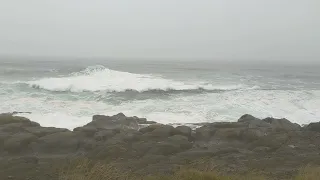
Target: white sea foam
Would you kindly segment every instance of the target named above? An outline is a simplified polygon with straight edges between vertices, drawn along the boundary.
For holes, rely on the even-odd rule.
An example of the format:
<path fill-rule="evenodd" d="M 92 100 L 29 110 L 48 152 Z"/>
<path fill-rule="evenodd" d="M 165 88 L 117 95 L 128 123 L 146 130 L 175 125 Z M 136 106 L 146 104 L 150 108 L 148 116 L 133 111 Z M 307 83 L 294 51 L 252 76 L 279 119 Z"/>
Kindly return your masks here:
<path fill-rule="evenodd" d="M 26 82 L 32 87 L 43 89 L 51 91 L 63 91 L 80 92 L 87 91 L 94 92 L 98 91 L 115 92 L 122 92 L 130 90 L 141 92 L 152 90 L 195 90 L 199 89 L 208 90 L 235 90 L 245 88 L 242 84 L 219 85 L 215 85 L 204 82 L 184 82 L 175 80 L 167 79 L 153 75 L 143 74 L 137 74 L 126 72 L 122 72 L 108 69 L 102 66 L 93 66 L 89 67 L 83 71 L 77 73 L 73 73 L 70 75 L 65 77 L 45 78 L 39 80 Z"/>
<path fill-rule="evenodd" d="M 113 115 L 122 112 L 129 116 L 134 116 L 145 117 L 149 120 L 156 121 L 160 123 L 170 124 L 175 123 L 181 124 L 206 122 L 225 121 L 235 121 L 242 115 L 248 113 L 260 118 L 270 117 L 286 118 L 293 122 L 300 124 L 306 124 L 312 122 L 319 121 L 320 117 L 320 91 L 306 91 L 260 90 L 252 91 L 230 91 L 223 93 L 216 93 L 200 94 L 189 96 L 176 96 L 171 99 L 156 99 L 139 100 L 126 102 L 116 105 L 109 103 L 84 100 L 68 100 L 57 97 L 53 94 L 41 97 L 31 97 L 24 94 L 3 96 L 0 101 L 4 102 L 0 106 L 1 112 L 24 111 L 31 111 L 33 114 L 22 114 L 25 116 L 39 123 L 44 126 L 62 127 L 71 129 L 75 127 L 83 125 L 91 121 L 91 117 L 95 114 Z"/>
<path fill-rule="evenodd" d="M 33 112 L 30 114 L 21 114 L 34 121 L 38 122 L 42 125 L 72 129 L 77 126 L 81 126 L 91 121 L 91 117 L 96 114 L 112 115 L 122 112 L 129 116 L 135 116 L 144 117 L 150 120 L 168 124 L 184 124 L 205 122 L 226 121 L 235 121 L 242 115 L 248 113 L 260 118 L 264 118 L 269 116 L 288 119 L 299 124 L 305 124 L 320 120 L 320 90 L 281 90 L 281 88 L 274 90 L 266 88 L 262 89 L 257 86 L 251 87 L 235 84 L 211 84 L 207 82 L 174 80 L 155 75 L 130 73 L 111 70 L 101 66 L 94 66 L 80 72 L 70 74 L 69 76 L 50 78 L 45 78 L 27 82 L 29 86 L 48 90 L 46 91 L 41 91 L 20 86 L 21 83 L 26 83 L 22 81 L 12 84 L 11 80 L 0 82 L 0 113 L 5 112 L 19 111 L 24 112 Z M 207 90 L 221 90 L 224 92 L 218 93 L 198 93 L 188 94 L 178 93 L 172 96 L 166 96 L 163 98 L 160 96 L 147 94 L 147 98 L 140 100 L 133 98 L 128 100 L 124 94 L 113 94 L 104 92 L 116 91 L 120 92 L 131 90 L 142 92 L 152 90 L 194 90 L 200 88 Z M 100 93 L 53 93 L 50 91 L 65 91 L 80 92 L 87 91 L 94 92 L 98 91 Z M 110 96 L 116 99 L 121 97 L 121 103 L 116 103 L 106 100 Z M 96 94 L 103 97 L 97 101 L 95 99 Z M 225 82 L 223 75 L 220 82 Z"/>

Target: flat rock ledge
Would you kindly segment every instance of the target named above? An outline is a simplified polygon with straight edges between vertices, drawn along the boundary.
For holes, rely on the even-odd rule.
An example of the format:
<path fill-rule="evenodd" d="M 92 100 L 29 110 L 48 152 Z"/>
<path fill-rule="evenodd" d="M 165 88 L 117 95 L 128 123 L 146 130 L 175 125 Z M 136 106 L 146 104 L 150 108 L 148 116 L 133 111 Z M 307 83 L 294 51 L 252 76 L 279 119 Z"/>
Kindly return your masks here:
<path fill-rule="evenodd" d="M 13 113 L 0 114 L 0 179 L 17 179 L 21 180 L 48 179 L 58 179 L 59 173 L 55 165 L 61 166 L 74 159 L 84 158 L 96 161 L 111 162 L 122 169 L 142 175 L 157 173 L 172 173 L 175 167 L 183 166 L 199 160 L 205 160 L 205 162 L 221 172 L 228 173 L 243 173 L 253 170 L 263 171 L 267 176 L 279 179 L 288 179 L 294 175 L 299 168 L 308 164 L 320 165 L 320 122 L 307 125 L 303 127 L 286 119 L 267 118 L 259 119 L 247 114 L 242 116 L 235 122 L 224 122 L 208 123 L 196 129 L 192 129 L 187 126 L 173 126 L 156 123 L 143 118 L 133 117 L 127 117 L 121 113 L 113 116 L 95 115 L 90 123 L 81 127 L 77 127 L 72 131 L 66 129 L 50 127 L 42 127 L 37 123 L 26 118 L 17 116 Z M 203 163 L 198 165 L 203 168 Z"/>

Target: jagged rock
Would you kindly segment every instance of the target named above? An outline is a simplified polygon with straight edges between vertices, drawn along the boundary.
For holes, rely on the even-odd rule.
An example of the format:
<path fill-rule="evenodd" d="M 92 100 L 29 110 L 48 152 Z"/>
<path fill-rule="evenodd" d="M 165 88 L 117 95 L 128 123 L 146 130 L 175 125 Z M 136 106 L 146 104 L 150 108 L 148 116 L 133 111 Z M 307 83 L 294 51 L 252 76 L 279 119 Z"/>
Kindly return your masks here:
<path fill-rule="evenodd" d="M 123 113 L 120 113 L 114 116 L 95 115 L 94 114 L 93 118 L 92 122 L 91 122 L 84 126 L 84 127 L 88 127 L 100 129 L 133 129 L 137 130 L 140 128 L 139 125 L 138 121 L 134 118 L 130 118 L 126 117 Z"/>
<path fill-rule="evenodd" d="M 315 122 L 317 123 L 310 123 L 310 124 L 306 126 L 306 129 L 311 131 L 320 132 L 320 122 Z"/>
<path fill-rule="evenodd" d="M 38 123 L 30 121 L 30 120 L 24 117 L 14 116 L 13 116 L 10 114 L 0 114 L 0 125 L 15 123 L 20 123 L 26 126 L 41 126 Z"/>
<path fill-rule="evenodd" d="M 168 137 L 174 135 L 175 129 L 173 126 L 167 125 L 157 124 L 153 124 L 149 126 L 141 129 L 139 131 L 142 133 L 144 137 L 149 138 L 161 138 Z"/>
<path fill-rule="evenodd" d="M 45 173 L 52 169 L 52 160 L 57 158 L 60 166 L 66 160 L 88 157 L 92 161 L 115 161 L 119 168 L 125 167 L 129 170 L 143 174 L 148 173 L 171 170 L 177 165 L 185 165 L 194 161 L 203 160 L 211 161 L 221 169 L 230 172 L 237 172 L 239 168 L 244 169 L 262 167 L 264 171 L 273 172 L 280 168 L 295 172 L 298 166 L 313 162 L 320 162 L 319 150 L 320 144 L 319 123 L 312 123 L 302 129 L 295 124 L 285 119 L 268 118 L 261 120 L 250 115 L 244 115 L 236 122 L 228 122 L 206 123 L 194 130 L 187 126 L 179 126 L 175 128 L 169 125 L 155 124 L 143 118 L 133 117 L 127 117 L 121 113 L 114 116 L 95 115 L 90 123 L 82 127 L 76 128 L 72 131 L 52 127 L 48 128 L 42 127 L 26 118 L 16 117 L 11 114 L 0 114 L 0 179 L 5 179 L 11 176 L 16 179 L 47 179 L 51 180 L 59 178 Z M 23 158 L 16 161 L 12 157 L 25 157 L 33 155 L 37 158 Z M 12 172 L 20 172 L 25 175 L 16 175 Z M 147 127 L 141 128 L 141 124 L 146 125 L 150 123 Z M 25 176 L 27 170 L 30 176 Z"/>
<path fill-rule="evenodd" d="M 98 128 L 90 126 L 86 126 L 82 127 L 78 127 L 73 130 L 74 132 L 78 132 L 78 133 L 82 134 L 87 137 L 92 137 L 98 132 Z"/>
<path fill-rule="evenodd" d="M 217 130 L 218 129 L 213 126 L 215 125 L 210 124 L 209 125 L 205 125 L 201 127 L 196 129 L 195 138 L 198 140 L 208 140 L 214 135 Z"/>
<path fill-rule="evenodd" d="M 261 121 L 261 120 L 251 115 L 247 114 L 246 114 L 242 116 L 238 119 L 238 122 L 248 122 L 257 121 Z"/>
<path fill-rule="evenodd" d="M 246 114 L 242 116 L 241 116 L 239 120 L 237 121 L 239 122 L 247 124 L 247 127 L 250 128 L 271 128 L 271 125 L 270 124 L 255 117 L 251 115 L 247 114 Z"/>
<path fill-rule="evenodd" d="M 145 118 L 139 118 L 135 116 L 131 117 L 127 117 L 127 120 L 134 120 L 138 122 L 138 124 L 146 124 L 144 125 L 156 124 L 156 122 L 154 121 L 149 121 Z"/>
<path fill-rule="evenodd" d="M 186 126 L 179 126 L 175 128 L 175 134 L 178 135 L 182 135 L 188 137 L 188 138 L 192 136 L 191 135 L 192 129 L 190 127 Z"/>
<path fill-rule="evenodd" d="M 301 129 L 300 125 L 299 125 L 295 123 L 293 123 L 286 119 L 279 119 L 268 117 L 270 118 L 266 118 L 262 120 L 268 123 L 272 125 L 270 126 L 274 129 L 272 130 L 280 130 L 293 131 L 297 131 Z"/>

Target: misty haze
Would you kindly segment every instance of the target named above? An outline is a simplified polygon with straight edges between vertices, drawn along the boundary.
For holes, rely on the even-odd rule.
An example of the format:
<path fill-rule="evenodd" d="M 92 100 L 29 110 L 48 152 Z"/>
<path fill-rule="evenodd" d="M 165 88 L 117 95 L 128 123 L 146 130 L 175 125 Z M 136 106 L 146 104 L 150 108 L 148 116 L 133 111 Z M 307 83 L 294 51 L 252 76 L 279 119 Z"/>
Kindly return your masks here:
<path fill-rule="evenodd" d="M 145 180 L 164 179 L 159 177 L 148 179 L 148 175 L 166 175 L 167 180 L 224 179 L 318 179 L 320 170 L 320 140 L 320 2 L 316 0 L 172 0 L 153 1 L 149 0 L 122 1 L 94 0 L 0 0 L 0 179 L 98 180 L 107 179 Z M 258 175 L 241 177 L 256 170 Z M 176 171 L 175 166 L 183 170 Z"/>

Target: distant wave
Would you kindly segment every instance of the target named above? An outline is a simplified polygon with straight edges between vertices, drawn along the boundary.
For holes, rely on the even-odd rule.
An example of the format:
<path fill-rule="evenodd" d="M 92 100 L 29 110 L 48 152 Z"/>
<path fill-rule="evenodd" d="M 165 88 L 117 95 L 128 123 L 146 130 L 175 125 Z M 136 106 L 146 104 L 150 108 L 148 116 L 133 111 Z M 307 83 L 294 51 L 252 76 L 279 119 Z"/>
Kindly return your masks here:
<path fill-rule="evenodd" d="M 91 66 L 82 71 L 73 73 L 65 77 L 45 78 L 38 80 L 25 82 L 31 87 L 50 91 L 63 92 L 95 92 L 99 91 L 112 92 L 126 92 L 130 91 L 141 92 L 163 92 L 192 91 L 226 91 L 243 89 L 246 87 L 240 84 L 235 85 L 213 85 L 209 83 L 205 82 L 186 82 L 162 78 L 154 75 L 142 74 L 137 74 L 126 72 L 117 71 L 106 68 L 103 66 L 97 65 L 99 66 Z"/>

